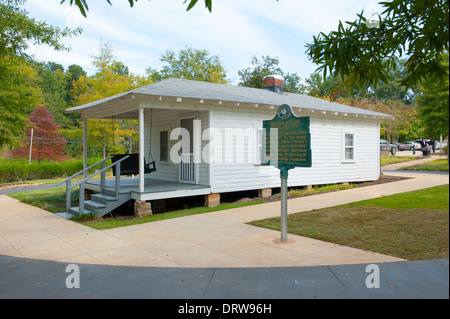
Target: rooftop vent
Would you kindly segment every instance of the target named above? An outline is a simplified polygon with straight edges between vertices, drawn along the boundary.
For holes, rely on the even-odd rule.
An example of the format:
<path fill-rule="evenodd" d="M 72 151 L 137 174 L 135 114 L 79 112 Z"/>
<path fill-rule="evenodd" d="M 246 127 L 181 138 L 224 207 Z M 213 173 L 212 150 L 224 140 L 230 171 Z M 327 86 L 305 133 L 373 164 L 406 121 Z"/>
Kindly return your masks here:
<path fill-rule="evenodd" d="M 283 84 L 283 77 L 279 75 L 268 75 L 263 78 L 263 88 L 277 93 L 281 93 L 284 91 L 282 90 Z"/>

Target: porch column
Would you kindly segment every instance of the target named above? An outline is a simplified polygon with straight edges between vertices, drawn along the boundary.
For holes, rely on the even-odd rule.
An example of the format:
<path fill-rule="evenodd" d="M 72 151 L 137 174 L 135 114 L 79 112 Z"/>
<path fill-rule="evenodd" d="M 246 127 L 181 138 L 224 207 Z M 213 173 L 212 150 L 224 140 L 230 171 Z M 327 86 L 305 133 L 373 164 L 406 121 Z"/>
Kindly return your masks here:
<path fill-rule="evenodd" d="M 139 190 L 141 193 L 144 192 L 144 151 L 145 153 L 144 146 L 145 143 L 144 138 L 144 108 L 140 107 L 139 110 Z"/>
<path fill-rule="evenodd" d="M 88 156 L 87 136 L 88 132 L 87 127 L 87 118 L 83 118 L 83 170 L 87 168 Z M 83 175 L 83 179 L 87 177 L 87 171 L 85 171 Z"/>

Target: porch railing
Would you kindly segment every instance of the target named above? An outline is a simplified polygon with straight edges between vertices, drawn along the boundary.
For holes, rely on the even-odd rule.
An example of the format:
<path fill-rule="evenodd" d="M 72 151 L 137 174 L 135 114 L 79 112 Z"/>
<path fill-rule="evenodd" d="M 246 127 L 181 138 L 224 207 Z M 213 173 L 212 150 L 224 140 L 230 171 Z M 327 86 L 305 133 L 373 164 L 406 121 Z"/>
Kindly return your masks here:
<path fill-rule="evenodd" d="M 194 154 L 192 153 L 182 153 L 181 155 L 180 170 L 180 182 L 191 183 L 196 183 L 197 179 L 197 171 L 196 166 L 194 162 Z"/>
<path fill-rule="evenodd" d="M 121 162 L 128 158 L 130 156 L 126 156 L 107 166 L 105 162 L 113 157 L 111 156 L 107 158 L 86 168 L 79 172 L 69 177 L 63 181 L 55 185 L 57 186 L 61 185 L 66 182 L 66 213 L 70 214 L 71 202 L 71 192 L 73 188 L 79 185 L 79 214 L 84 214 L 84 200 L 85 182 L 101 173 L 100 190 L 101 194 L 104 194 L 106 177 L 106 170 L 115 166 L 116 166 L 115 189 L 115 194 L 117 198 L 120 190 L 120 178 Z M 80 181 L 76 182 L 72 184 L 72 179 L 99 165 L 101 165 L 101 169 L 98 171 L 84 178 Z"/>

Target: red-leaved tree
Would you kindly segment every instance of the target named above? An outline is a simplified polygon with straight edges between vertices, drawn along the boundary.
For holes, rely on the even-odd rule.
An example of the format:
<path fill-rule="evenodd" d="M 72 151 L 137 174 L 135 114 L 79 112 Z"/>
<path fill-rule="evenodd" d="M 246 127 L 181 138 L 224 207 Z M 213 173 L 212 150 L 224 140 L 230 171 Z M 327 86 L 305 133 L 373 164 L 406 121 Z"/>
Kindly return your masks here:
<path fill-rule="evenodd" d="M 32 144 L 31 159 L 37 161 L 41 161 L 45 159 L 52 161 L 61 161 L 69 157 L 64 154 L 64 150 L 67 140 L 62 137 L 61 136 L 58 130 L 60 126 L 55 124 L 53 115 L 43 106 L 37 106 L 33 112 L 29 116 L 29 125 L 26 133 L 26 137 L 22 143 L 23 147 L 13 150 L 12 154 L 16 157 L 21 158 L 28 158 L 30 151 L 30 141 Z M 33 136 L 31 136 L 31 131 L 33 128 Z"/>

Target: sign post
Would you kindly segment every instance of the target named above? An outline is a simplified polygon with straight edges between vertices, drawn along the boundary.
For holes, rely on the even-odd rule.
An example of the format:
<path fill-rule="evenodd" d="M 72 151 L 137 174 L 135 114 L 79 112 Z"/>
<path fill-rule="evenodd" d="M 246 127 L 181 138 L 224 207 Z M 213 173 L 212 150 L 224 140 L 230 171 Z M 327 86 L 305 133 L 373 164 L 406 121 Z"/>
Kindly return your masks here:
<path fill-rule="evenodd" d="M 287 191 L 288 171 L 296 167 L 312 167 L 311 149 L 310 122 L 310 117 L 297 117 L 293 112 L 291 106 L 284 104 L 279 107 L 275 117 L 271 120 L 263 121 L 263 129 L 265 137 L 263 144 L 262 165 L 273 166 L 280 169 L 281 189 L 281 242 L 287 242 Z"/>

